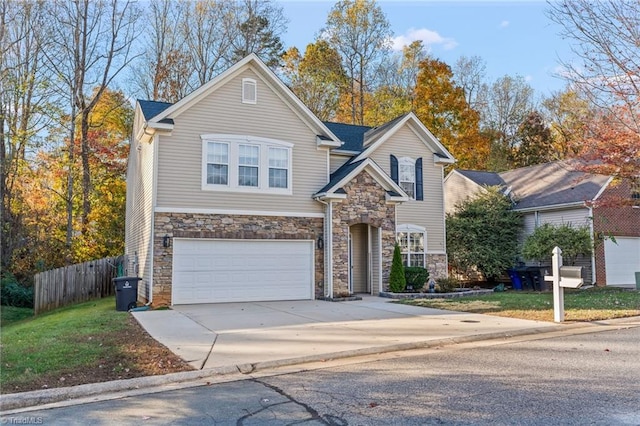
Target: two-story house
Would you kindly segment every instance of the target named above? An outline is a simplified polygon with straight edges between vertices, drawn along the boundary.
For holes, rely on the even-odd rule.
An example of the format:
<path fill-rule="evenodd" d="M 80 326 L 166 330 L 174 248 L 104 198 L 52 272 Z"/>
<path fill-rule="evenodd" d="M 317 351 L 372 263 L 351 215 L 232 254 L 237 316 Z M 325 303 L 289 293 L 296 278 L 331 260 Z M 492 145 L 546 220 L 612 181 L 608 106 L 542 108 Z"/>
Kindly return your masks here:
<path fill-rule="evenodd" d="M 128 273 L 140 276 L 139 299 L 152 305 L 330 298 L 356 293 L 377 294 L 387 288 L 394 244 L 399 241 L 406 264 L 427 267 L 433 277 L 447 275 L 444 216 L 443 169 L 455 159 L 411 112 L 377 128 L 321 122 L 256 55 L 250 55 L 175 104 L 139 100 L 136 105 L 127 176 L 126 253 L 129 263 Z"/>

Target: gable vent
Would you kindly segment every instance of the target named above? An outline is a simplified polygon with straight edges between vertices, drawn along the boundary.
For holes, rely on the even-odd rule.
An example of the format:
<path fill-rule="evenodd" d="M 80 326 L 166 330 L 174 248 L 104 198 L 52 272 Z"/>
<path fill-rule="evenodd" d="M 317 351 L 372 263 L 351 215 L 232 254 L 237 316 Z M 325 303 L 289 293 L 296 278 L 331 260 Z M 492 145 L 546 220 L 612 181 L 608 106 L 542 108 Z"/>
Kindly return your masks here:
<path fill-rule="evenodd" d="M 249 104 L 257 104 L 257 84 L 256 80 L 248 78 L 243 78 L 242 83 L 242 102 Z"/>

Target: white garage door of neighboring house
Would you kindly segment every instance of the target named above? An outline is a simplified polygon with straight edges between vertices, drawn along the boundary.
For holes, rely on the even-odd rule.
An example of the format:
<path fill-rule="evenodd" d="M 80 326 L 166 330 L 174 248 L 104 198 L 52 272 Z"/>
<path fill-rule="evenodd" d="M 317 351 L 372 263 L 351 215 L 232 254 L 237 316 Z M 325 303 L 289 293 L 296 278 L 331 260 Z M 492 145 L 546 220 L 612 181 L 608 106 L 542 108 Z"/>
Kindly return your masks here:
<path fill-rule="evenodd" d="M 640 238 L 622 237 L 615 237 L 615 242 L 609 239 L 605 240 L 605 247 L 606 277 L 607 285 L 630 285 L 635 284 L 635 272 L 640 270 Z"/>
<path fill-rule="evenodd" d="M 173 259 L 172 304 L 181 304 L 288 300 L 312 299 L 314 294 L 314 279 L 313 241 L 289 240 L 234 240 L 182 239 L 174 238 Z"/>

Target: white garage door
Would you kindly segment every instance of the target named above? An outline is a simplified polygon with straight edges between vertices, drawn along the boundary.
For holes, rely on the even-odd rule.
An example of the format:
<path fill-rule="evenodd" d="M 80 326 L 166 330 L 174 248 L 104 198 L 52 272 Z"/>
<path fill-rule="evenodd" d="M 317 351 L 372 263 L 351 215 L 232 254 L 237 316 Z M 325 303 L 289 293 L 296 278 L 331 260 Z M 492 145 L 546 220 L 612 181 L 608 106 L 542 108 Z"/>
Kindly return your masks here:
<path fill-rule="evenodd" d="M 609 239 L 605 240 L 605 247 L 606 277 L 607 285 L 630 285 L 635 284 L 635 272 L 640 270 L 640 238 L 620 237 L 615 237 L 615 243 Z"/>
<path fill-rule="evenodd" d="M 222 240 L 200 239 L 180 239 L 174 239 L 173 260 L 172 303 L 179 304 L 288 300 L 312 299 L 314 294 L 313 283 L 314 279 L 313 242 L 296 240 Z"/>

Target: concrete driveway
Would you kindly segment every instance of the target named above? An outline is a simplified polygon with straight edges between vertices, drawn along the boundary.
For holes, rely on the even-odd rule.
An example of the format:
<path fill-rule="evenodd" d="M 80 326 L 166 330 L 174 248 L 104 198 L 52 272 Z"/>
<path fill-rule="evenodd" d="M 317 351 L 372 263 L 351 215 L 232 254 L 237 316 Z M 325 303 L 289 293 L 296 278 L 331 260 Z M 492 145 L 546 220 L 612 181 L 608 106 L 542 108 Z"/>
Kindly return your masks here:
<path fill-rule="evenodd" d="M 293 301 L 184 305 L 175 306 L 169 310 L 133 312 L 134 317 L 157 340 L 198 369 L 235 366 L 242 371 L 260 364 L 284 365 L 342 357 L 416 348 L 434 344 L 485 339 L 511 335 L 550 331 L 558 326 L 552 323 L 446 311 L 396 304 L 385 298 L 366 296 L 361 301 L 339 302 L 313 301 Z"/>

